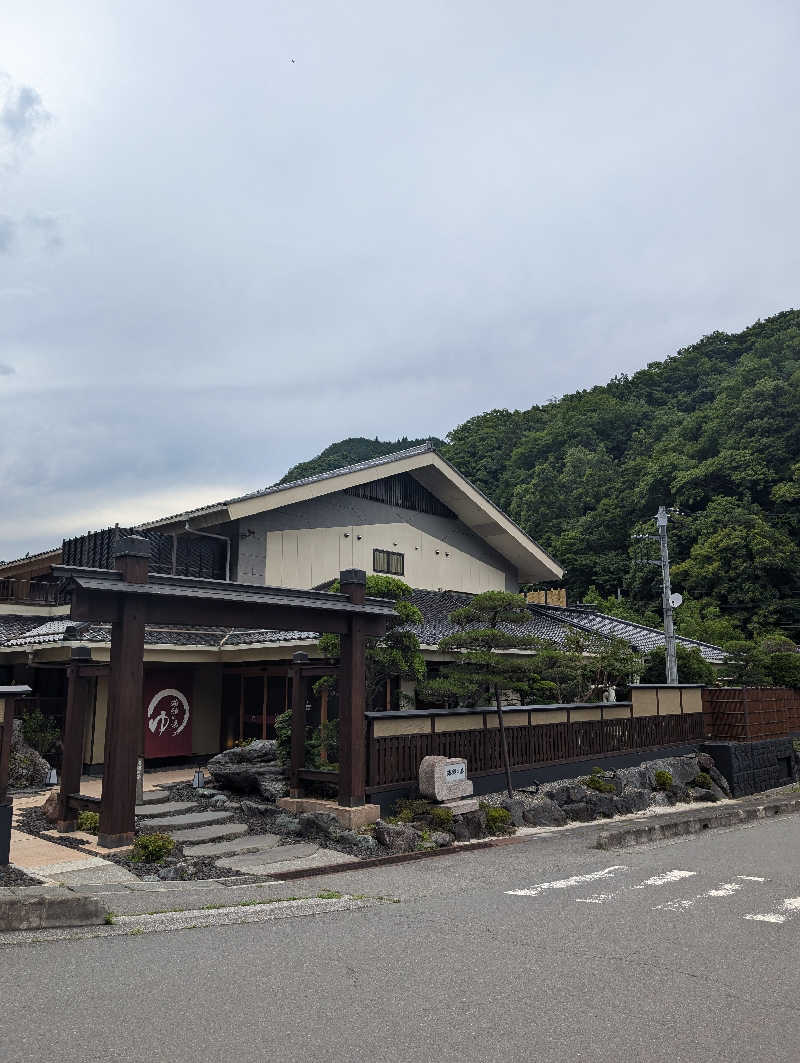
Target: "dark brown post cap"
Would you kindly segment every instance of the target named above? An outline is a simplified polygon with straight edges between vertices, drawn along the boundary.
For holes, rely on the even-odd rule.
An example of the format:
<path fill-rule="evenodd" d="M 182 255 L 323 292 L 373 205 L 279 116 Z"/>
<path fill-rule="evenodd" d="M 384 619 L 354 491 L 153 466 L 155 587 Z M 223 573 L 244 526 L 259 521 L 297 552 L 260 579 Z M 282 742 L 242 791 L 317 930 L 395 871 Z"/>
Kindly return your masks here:
<path fill-rule="evenodd" d="M 137 536 L 124 536 L 115 542 L 112 549 L 112 558 L 127 557 L 150 558 L 151 550 L 151 545 L 149 540 L 143 537 Z"/>
<path fill-rule="evenodd" d="M 340 584 L 352 584 L 366 586 L 366 571 L 358 569 L 348 569 L 340 572 Z"/>

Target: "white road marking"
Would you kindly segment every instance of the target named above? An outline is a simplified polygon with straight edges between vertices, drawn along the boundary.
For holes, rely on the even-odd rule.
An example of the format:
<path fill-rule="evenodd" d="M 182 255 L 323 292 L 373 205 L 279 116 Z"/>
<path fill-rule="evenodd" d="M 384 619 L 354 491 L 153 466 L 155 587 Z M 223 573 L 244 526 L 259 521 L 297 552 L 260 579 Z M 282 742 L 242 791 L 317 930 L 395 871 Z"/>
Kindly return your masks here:
<path fill-rule="evenodd" d="M 783 901 L 780 912 L 764 913 L 746 914 L 742 917 L 748 920 L 775 923 L 783 923 L 790 917 L 800 912 L 800 897 L 790 898 Z"/>
<path fill-rule="evenodd" d="M 636 889 L 641 889 L 650 886 L 660 886 L 679 881 L 686 878 L 695 876 L 698 872 L 674 869 L 654 876 L 631 888 Z"/>
<path fill-rule="evenodd" d="M 766 881 L 765 877 L 742 875 L 738 875 L 737 878 L 745 881 L 762 882 Z"/>
<path fill-rule="evenodd" d="M 630 889 L 642 889 L 650 887 L 660 887 L 686 878 L 695 876 L 698 872 L 673 869 L 672 870 L 656 875 L 636 885 L 623 887 L 615 892 L 607 893 L 596 893 L 584 898 L 575 898 L 576 903 L 602 904 Z"/>
<path fill-rule="evenodd" d="M 689 909 L 697 902 L 705 899 L 729 897 L 732 896 L 742 888 L 742 884 L 736 882 L 722 883 L 718 887 L 706 891 L 691 898 L 676 900 L 659 905 L 654 906 L 654 910 L 659 909 L 675 911 L 681 911 Z"/>
<path fill-rule="evenodd" d="M 576 875 L 568 878 L 537 884 L 532 887 L 525 889 L 506 891 L 507 895 L 524 896 L 534 897 L 547 890 L 560 890 L 611 877 L 618 871 L 627 871 L 628 867 L 624 865 L 615 865 L 600 871 L 582 875 Z"/>

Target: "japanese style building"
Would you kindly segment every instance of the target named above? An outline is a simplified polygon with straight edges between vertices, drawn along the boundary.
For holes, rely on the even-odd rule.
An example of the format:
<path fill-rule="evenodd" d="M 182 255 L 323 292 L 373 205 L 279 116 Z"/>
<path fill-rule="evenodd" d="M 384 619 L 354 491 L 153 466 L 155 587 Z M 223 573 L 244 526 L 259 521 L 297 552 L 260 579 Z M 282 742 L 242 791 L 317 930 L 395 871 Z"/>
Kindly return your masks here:
<path fill-rule="evenodd" d="M 414 628 L 428 661 L 442 660 L 437 644 L 450 630 L 448 615 L 472 595 L 491 589 L 517 591 L 522 584 L 559 584 L 564 569 L 431 447 L 422 446 L 126 529 L 114 528 L 63 541 L 62 547 L 0 566 L 0 683 L 29 683 L 43 712 L 58 719 L 63 716 L 68 661 L 76 647 L 87 647 L 95 669 L 83 742 L 84 765 L 102 766 L 109 681 L 102 668 L 110 658 L 110 624 L 72 620 L 58 578 L 58 565 L 111 570 L 114 542 L 129 532 L 150 540 L 150 572 L 171 577 L 304 591 L 327 587 L 344 569 L 396 575 L 410 585 L 424 621 Z M 305 650 L 320 676 L 326 669 L 315 631 L 247 630 L 204 625 L 201 611 L 195 626 L 147 626 L 145 633 L 143 711 L 147 718 L 145 756 L 152 762 L 173 758 L 206 757 L 245 738 L 274 737 L 276 717 L 292 704 L 292 654 Z M 664 643 L 663 632 L 608 617 L 585 607 L 569 608 L 532 603 L 525 633 L 563 644 L 570 630 L 625 639 L 642 651 Z M 398 708 L 401 693 L 413 700 L 414 690 L 388 687 L 368 709 Z M 336 715 L 336 701 L 323 705 L 308 681 L 305 697 L 310 722 L 323 711 Z M 716 664 L 723 659 L 718 648 L 679 638 Z"/>

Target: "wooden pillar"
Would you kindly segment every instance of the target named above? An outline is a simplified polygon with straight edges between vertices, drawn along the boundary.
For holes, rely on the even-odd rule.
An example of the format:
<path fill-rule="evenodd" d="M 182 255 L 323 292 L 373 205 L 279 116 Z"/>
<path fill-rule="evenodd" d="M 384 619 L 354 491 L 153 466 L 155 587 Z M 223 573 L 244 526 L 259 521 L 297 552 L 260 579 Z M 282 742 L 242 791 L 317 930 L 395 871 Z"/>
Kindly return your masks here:
<path fill-rule="evenodd" d="M 302 797 L 301 786 L 298 773 L 305 767 L 305 746 L 306 726 L 304 678 L 302 672 L 302 665 L 308 661 L 308 654 L 298 650 L 293 656 L 292 675 L 292 721 L 291 742 L 290 797 Z"/>
<path fill-rule="evenodd" d="M 268 703 L 268 680 L 266 672 L 263 677 L 262 719 L 261 737 L 263 741 L 267 739 L 267 725 Z"/>
<path fill-rule="evenodd" d="M 114 847 L 130 844 L 134 839 L 137 761 L 143 714 L 142 689 L 145 622 L 145 606 L 136 594 L 120 595 L 120 619 L 112 623 L 108 713 L 107 713 L 100 827 L 98 841 L 101 846 Z M 125 582 L 143 584 L 148 582 L 149 540 L 130 535 L 119 540 L 114 548 L 115 567 L 122 575 Z"/>
<path fill-rule="evenodd" d="M 328 720 L 328 699 L 329 693 L 327 687 L 322 688 L 320 698 L 320 731 L 324 744 L 325 731 Z M 325 745 L 321 743 L 320 756 L 321 763 L 328 763 L 328 758 L 327 749 Z"/>
<path fill-rule="evenodd" d="M 365 716 L 366 686 L 364 622 L 360 616 L 354 615 L 350 620 L 348 633 L 341 636 L 339 691 L 339 790 L 338 803 L 343 806 L 353 807 L 365 804 Z M 348 595 L 354 604 L 363 604 L 366 591 L 366 574 L 363 570 L 351 569 L 340 573 L 341 592 Z"/>
<path fill-rule="evenodd" d="M 80 646 L 72 650 L 70 663 L 67 668 L 67 696 L 64 726 L 62 766 L 58 815 L 56 826 L 59 831 L 68 832 L 76 829 L 77 812 L 69 808 L 69 797 L 80 792 L 80 785 L 83 763 L 84 732 L 90 703 L 91 678 L 81 674 L 81 665 L 89 663 L 92 654 L 88 647 Z"/>

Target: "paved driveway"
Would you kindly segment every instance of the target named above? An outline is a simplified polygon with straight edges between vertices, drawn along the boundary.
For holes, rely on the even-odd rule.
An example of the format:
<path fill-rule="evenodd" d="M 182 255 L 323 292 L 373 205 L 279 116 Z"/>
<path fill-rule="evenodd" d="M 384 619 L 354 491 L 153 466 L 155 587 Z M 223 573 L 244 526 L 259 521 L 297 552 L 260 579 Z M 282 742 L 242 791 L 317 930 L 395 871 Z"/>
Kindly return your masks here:
<path fill-rule="evenodd" d="M 314 881 L 318 887 L 402 898 L 354 910 L 236 925 L 2 949 L 3 1057 L 21 1063 L 53 1057 L 65 1063 L 139 1057 L 173 1061 L 393 1061 L 524 1061 L 568 1063 L 743 1061 L 794 1063 L 799 1059 L 800 815 L 734 830 L 719 831 L 647 849 L 608 854 L 587 850 L 577 837 L 552 839 Z"/>

